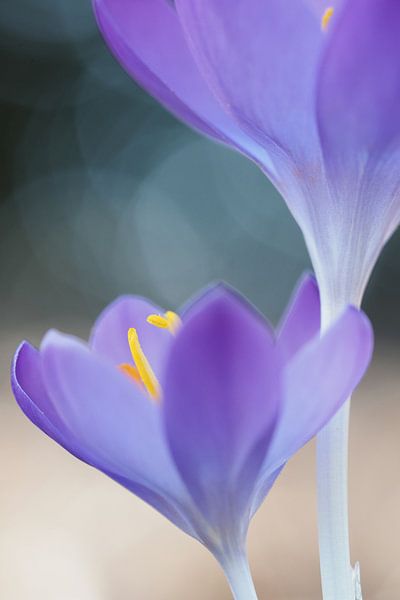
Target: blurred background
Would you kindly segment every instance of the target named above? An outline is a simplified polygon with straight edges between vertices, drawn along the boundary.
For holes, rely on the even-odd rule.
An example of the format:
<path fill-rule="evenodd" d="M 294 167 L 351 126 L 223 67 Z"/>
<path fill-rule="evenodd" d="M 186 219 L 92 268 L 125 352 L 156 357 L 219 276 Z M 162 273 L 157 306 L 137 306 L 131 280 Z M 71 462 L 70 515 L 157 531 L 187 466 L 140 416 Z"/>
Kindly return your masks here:
<path fill-rule="evenodd" d="M 96 29 L 88 0 L 2 0 L 0 4 L 0 409 L 0 598 L 6 600 L 169 600 L 182 598 L 220 600 L 230 598 L 223 576 L 205 551 L 128 492 L 74 459 L 35 429 L 20 413 L 9 391 L 9 359 L 22 337 L 36 344 L 50 326 L 86 337 L 98 312 L 117 295 L 128 292 L 146 296 L 172 310 L 209 281 L 224 279 L 247 295 L 274 323 L 278 319 L 297 280 L 309 263 L 302 236 L 281 199 L 261 173 L 249 161 L 196 135 L 169 115 L 129 79 L 106 49 Z M 400 586 L 400 474 L 398 469 L 400 446 L 400 253 L 400 236 L 397 232 L 384 251 L 368 289 L 364 306 L 375 326 L 377 345 L 373 366 L 354 398 L 351 443 L 351 521 L 354 558 L 361 561 L 365 597 L 370 600 L 397 599 Z M 291 462 L 255 520 L 250 535 L 251 562 L 261 599 L 319 600 L 320 596 L 315 515 L 314 450 L 312 443 Z"/>

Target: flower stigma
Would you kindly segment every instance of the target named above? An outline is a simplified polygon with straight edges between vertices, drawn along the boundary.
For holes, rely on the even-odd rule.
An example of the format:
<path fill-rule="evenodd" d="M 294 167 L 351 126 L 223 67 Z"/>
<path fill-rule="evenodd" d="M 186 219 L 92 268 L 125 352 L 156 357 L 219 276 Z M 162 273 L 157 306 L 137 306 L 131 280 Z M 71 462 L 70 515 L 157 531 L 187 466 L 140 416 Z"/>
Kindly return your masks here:
<path fill-rule="evenodd" d="M 334 7 L 331 6 L 326 9 L 322 17 L 321 24 L 321 30 L 326 31 L 328 27 L 330 21 L 334 13 Z"/>
<path fill-rule="evenodd" d="M 127 363 L 124 363 L 119 366 L 120 370 L 127 375 L 133 379 L 137 384 L 142 385 L 142 380 L 138 370 L 135 366 Z"/>
<path fill-rule="evenodd" d="M 161 396 L 161 388 L 156 376 L 141 346 L 137 332 L 135 328 L 128 329 L 128 342 L 134 364 L 124 363 L 119 365 L 119 369 L 125 374 L 134 380 L 136 384 L 145 388 L 152 400 L 159 401 Z M 181 319 L 177 314 L 171 311 L 168 311 L 162 315 L 153 314 L 147 318 L 147 322 L 152 325 L 162 329 L 167 329 L 170 333 L 174 335 L 181 325 Z"/>

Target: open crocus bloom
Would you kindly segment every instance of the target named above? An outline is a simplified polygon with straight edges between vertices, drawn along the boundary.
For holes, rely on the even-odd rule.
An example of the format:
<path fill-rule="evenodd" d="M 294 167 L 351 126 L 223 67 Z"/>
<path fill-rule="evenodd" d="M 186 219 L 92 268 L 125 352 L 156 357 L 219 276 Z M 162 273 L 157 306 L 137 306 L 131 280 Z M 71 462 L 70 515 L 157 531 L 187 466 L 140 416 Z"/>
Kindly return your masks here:
<path fill-rule="evenodd" d="M 303 231 L 314 265 L 325 306 L 334 304 L 337 311 L 350 302 L 359 304 L 370 273 L 383 245 L 399 223 L 400 215 L 400 28 L 400 2 L 394 0 L 174 0 L 93 0 L 100 28 L 108 44 L 127 71 L 176 116 L 203 133 L 244 153 L 258 164 L 281 192 Z"/>
<path fill-rule="evenodd" d="M 38 351 L 25 341 L 17 350 L 12 369 L 12 385 L 15 396 L 24 413 L 43 431 L 77 457 L 100 470 L 149 503 L 183 530 L 206 545 L 225 569 L 235 597 L 241 599 L 256 598 L 247 568 L 245 542 L 249 522 L 288 459 L 324 426 L 358 383 L 369 362 L 373 343 L 370 325 L 365 316 L 355 308 L 348 308 L 323 337 L 319 336 L 319 294 L 314 280 L 309 276 L 302 281 L 276 337 L 261 316 L 245 300 L 223 285 L 211 287 L 179 315 L 164 311 L 142 298 L 127 296 L 118 299 L 103 312 L 96 323 L 88 345 L 72 337 L 52 331 L 46 335 Z"/>

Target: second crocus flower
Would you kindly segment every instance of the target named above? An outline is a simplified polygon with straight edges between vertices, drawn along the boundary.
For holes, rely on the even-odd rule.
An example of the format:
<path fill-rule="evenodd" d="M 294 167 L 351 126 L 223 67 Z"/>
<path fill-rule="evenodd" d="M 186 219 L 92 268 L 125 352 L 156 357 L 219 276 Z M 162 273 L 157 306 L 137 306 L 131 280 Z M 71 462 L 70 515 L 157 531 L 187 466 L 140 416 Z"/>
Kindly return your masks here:
<path fill-rule="evenodd" d="M 258 312 L 233 290 L 221 285 L 210 288 L 178 315 L 164 311 L 141 298 L 130 296 L 120 298 L 104 311 L 96 323 L 89 345 L 69 336 L 52 331 L 46 335 L 38 351 L 25 341 L 17 350 L 12 369 L 12 385 L 16 399 L 24 412 L 39 428 L 73 454 L 118 482 L 150 504 L 184 531 L 204 544 L 218 560 L 225 572 L 236 600 L 257 600 L 246 557 L 246 538 L 250 521 L 288 459 L 325 425 L 357 385 L 369 362 L 373 343 L 370 325 L 365 315 L 349 307 L 323 337 L 319 336 L 319 295 L 314 279 L 307 277 L 300 286 L 276 335 Z"/>

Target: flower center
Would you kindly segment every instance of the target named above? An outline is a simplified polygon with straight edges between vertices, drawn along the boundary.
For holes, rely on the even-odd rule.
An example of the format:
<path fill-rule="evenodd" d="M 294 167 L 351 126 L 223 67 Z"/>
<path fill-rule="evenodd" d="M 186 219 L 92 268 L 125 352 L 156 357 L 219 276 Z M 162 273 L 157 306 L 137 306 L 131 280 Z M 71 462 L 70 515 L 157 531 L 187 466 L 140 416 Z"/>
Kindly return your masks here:
<path fill-rule="evenodd" d="M 124 363 L 119 366 L 120 370 L 134 380 L 136 384 L 144 387 L 152 400 L 159 401 L 161 396 L 161 387 L 147 358 L 141 346 L 137 332 L 135 328 L 128 329 L 128 342 L 134 364 Z M 168 311 L 163 315 L 152 314 L 147 318 L 147 322 L 152 325 L 159 328 L 166 329 L 173 335 L 177 332 L 181 324 L 181 320 L 177 314 L 171 311 Z"/>
<path fill-rule="evenodd" d="M 321 22 L 321 30 L 326 31 L 328 27 L 330 21 L 334 13 L 334 7 L 328 7 L 325 11 L 322 17 Z"/>

